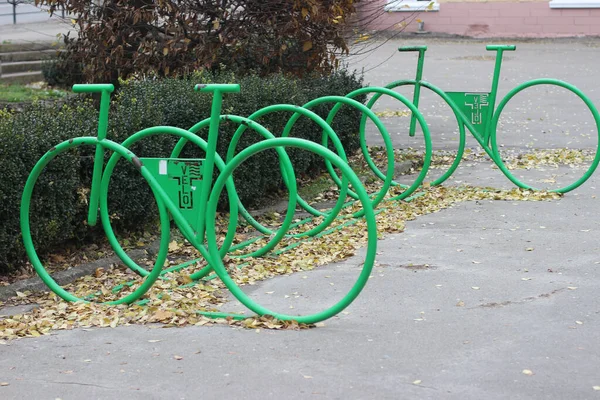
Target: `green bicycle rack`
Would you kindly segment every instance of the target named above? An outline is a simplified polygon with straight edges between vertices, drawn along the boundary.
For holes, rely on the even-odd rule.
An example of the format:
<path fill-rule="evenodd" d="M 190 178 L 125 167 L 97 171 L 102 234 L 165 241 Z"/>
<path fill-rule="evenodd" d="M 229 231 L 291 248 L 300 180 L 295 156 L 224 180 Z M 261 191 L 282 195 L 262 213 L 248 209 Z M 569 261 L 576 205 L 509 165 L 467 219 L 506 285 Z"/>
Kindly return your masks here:
<path fill-rule="evenodd" d="M 432 182 L 431 185 L 439 185 L 449 178 L 453 174 L 460 162 L 464 153 L 466 140 L 466 130 L 468 130 L 487 154 L 509 180 L 519 187 L 525 189 L 538 190 L 523 182 L 514 175 L 503 162 L 497 141 L 497 130 L 499 119 L 507 103 L 516 95 L 528 88 L 541 85 L 549 85 L 563 88 L 572 93 L 582 100 L 592 116 L 596 127 L 596 135 L 598 139 L 593 160 L 582 176 L 571 183 L 551 191 L 561 193 L 566 193 L 582 185 L 594 172 L 600 161 L 600 114 L 591 100 L 578 88 L 561 80 L 544 78 L 531 80 L 519 85 L 513 89 L 496 105 L 497 96 L 502 62 L 504 52 L 517 50 L 515 45 L 487 45 L 486 50 L 496 52 L 495 63 L 490 92 L 446 92 L 434 85 L 423 80 L 423 67 L 427 46 L 407 46 L 398 48 L 399 52 L 414 52 L 418 53 L 415 79 L 399 80 L 386 85 L 386 89 L 393 89 L 405 86 L 413 86 L 413 103 L 418 109 L 422 88 L 428 89 L 440 97 L 449 106 L 453 113 L 459 129 L 459 141 L 458 150 L 452 163 L 446 172 Z M 420 117 L 413 113 L 410 120 L 409 135 L 414 137 L 416 124 Z M 367 104 L 367 108 L 372 108 L 375 104 L 385 93 L 381 92 L 374 94 Z M 363 114 L 361 125 L 361 131 L 365 129 L 366 119 Z M 369 153 L 364 153 L 367 158 Z"/>
<path fill-rule="evenodd" d="M 328 96 L 314 100 L 302 106 L 280 104 L 264 108 L 247 117 L 221 114 L 223 94 L 239 92 L 239 85 L 231 84 L 196 85 L 196 91 L 212 94 L 213 98 L 210 116 L 187 130 L 168 126 L 156 126 L 139 131 L 120 144 L 107 139 L 108 113 L 113 86 L 108 84 L 73 85 L 75 93 L 101 93 L 98 129 L 97 137 L 78 137 L 63 142 L 50 149 L 34 166 L 24 188 L 21 205 L 21 226 L 25 248 L 33 266 L 41 278 L 54 292 L 66 301 L 92 301 L 88 298 L 79 298 L 61 287 L 50 275 L 37 255 L 30 228 L 30 212 L 31 198 L 37 179 L 48 164 L 61 153 L 80 146 L 95 146 L 94 164 L 89 202 L 88 225 L 97 224 L 99 214 L 102 226 L 112 248 L 125 265 L 143 278 L 143 282 L 131 293 L 107 304 L 127 304 L 137 301 L 150 289 L 157 279 L 176 268 L 162 269 L 168 254 L 171 218 L 183 235 L 201 254 L 209 266 L 191 274 L 190 278 L 196 281 L 214 272 L 237 299 L 249 309 L 260 315 L 271 315 L 279 319 L 310 323 L 321 321 L 339 313 L 357 297 L 367 282 L 373 266 L 377 244 L 377 231 L 374 208 L 382 200 L 393 183 L 394 157 L 390 136 L 378 117 L 366 106 L 356 101 L 354 97 L 367 93 L 382 93 L 395 97 L 413 111 L 423 131 L 428 156 L 423 171 L 411 186 L 406 186 L 399 198 L 404 198 L 415 191 L 424 179 L 431 154 L 431 147 L 428 128 L 416 107 L 403 97 L 386 88 L 364 88 L 344 96 Z M 304 238 L 324 234 L 345 206 L 348 195 L 362 204 L 361 210 L 354 213 L 352 217 L 365 219 L 368 236 L 367 249 L 362 270 L 348 293 L 337 303 L 323 311 L 308 315 L 287 315 L 267 309 L 249 298 L 230 277 L 223 263 L 223 259 L 231 249 L 240 215 L 268 239 L 267 245 L 245 256 L 258 257 L 267 254 L 286 236 Z M 111 176 L 117 163 L 121 158 L 132 164 L 149 185 L 156 200 L 161 228 L 159 248 L 153 268 L 148 270 L 137 264 L 122 247 L 113 230 L 108 210 L 108 193 Z M 287 211 L 279 229 L 274 231 L 262 225 L 252 217 L 239 200 L 232 179 L 233 172 L 244 160 L 267 149 L 274 149 L 278 154 L 282 176 L 290 197 Z M 355 107 L 376 125 L 385 141 L 387 150 L 387 172 L 383 175 L 371 161 L 372 166 L 384 183 L 378 193 L 369 195 L 356 175 L 348 165 L 346 155 L 339 139 L 330 125 L 341 106 Z M 294 147 L 315 153 L 323 158 L 332 177 L 340 189 L 338 201 L 329 211 L 323 212 L 312 207 L 298 195 L 294 170 L 285 149 Z M 180 138 L 170 156 L 162 158 L 139 158 L 129 150 L 136 142 L 155 135 L 170 135 Z M 322 143 L 316 143 L 302 139 L 287 137 L 298 118 L 309 118 L 323 130 Z M 215 229 L 217 203 L 224 187 L 228 193 L 230 217 L 225 238 L 219 243 Z M 314 216 L 323 216 L 323 221 L 305 233 L 291 235 L 287 233 L 293 224 L 297 204 Z M 220 123 L 225 120 L 240 125 L 231 141 L 225 161 L 215 152 Z M 290 113 L 291 117 L 279 138 L 255 121 L 266 114 L 281 111 Z M 236 147 L 241 135 L 253 132 L 265 139 L 236 153 Z M 186 145 L 196 146 L 205 154 L 205 158 L 187 159 L 179 156 Z M 334 105 L 326 120 L 320 117 L 310 109 L 326 102 Z M 199 130 L 208 127 L 209 132 L 207 142 L 196 135 Z M 105 150 L 113 152 L 108 162 L 103 166 Z M 360 138 L 363 151 L 367 151 L 363 131 Z M 214 183 L 212 178 L 215 166 L 219 173 Z M 335 152 L 328 149 L 329 143 L 333 145 Z"/>
<path fill-rule="evenodd" d="M 187 129 L 165 126 L 156 126 L 136 132 L 121 144 L 107 139 L 108 113 L 113 86 L 108 84 L 76 85 L 72 89 L 78 93 L 101 93 L 97 136 L 72 138 L 53 147 L 34 166 L 24 188 L 21 205 L 21 227 L 25 248 L 33 266 L 43 281 L 62 298 L 68 301 L 91 301 L 77 297 L 60 286 L 50 275 L 37 255 L 30 228 L 30 203 L 36 181 L 46 166 L 58 155 L 78 146 L 91 146 L 95 148 L 94 166 L 89 200 L 88 225 L 96 225 L 99 217 L 111 247 L 126 266 L 143 278 L 143 282 L 131 293 L 108 304 L 127 304 L 137 301 L 149 290 L 158 278 L 175 270 L 178 266 L 162 269 L 168 254 L 171 218 L 185 238 L 199 251 L 207 266 L 191 274 L 190 279 L 197 281 L 214 272 L 239 301 L 258 315 L 272 315 L 278 319 L 314 323 L 334 316 L 350 304 L 364 288 L 373 267 L 377 244 L 377 230 L 374 210 L 389 192 L 390 187 L 399 186 L 404 190 L 392 199 L 405 200 L 421 186 L 428 172 L 432 156 L 430 131 L 418 108 L 421 89 L 425 88 L 439 95 L 452 109 L 459 128 L 460 140 L 457 154 L 448 170 L 430 184 L 437 185 L 448 179 L 457 168 L 465 149 L 465 133 L 467 128 L 492 160 L 511 181 L 521 188 L 534 189 L 516 178 L 503 163 L 498 150 L 496 130 L 500 114 L 510 99 L 524 89 L 542 84 L 562 87 L 578 96 L 592 113 L 600 139 L 600 115 L 591 100 L 575 87 L 562 81 L 551 79 L 538 79 L 527 82 L 510 91 L 496 106 L 496 99 L 503 52 L 515 50 L 515 46 L 493 45 L 486 48 L 497 53 L 491 92 L 446 92 L 421 79 L 426 46 L 401 47 L 399 51 L 418 51 L 416 79 L 395 81 L 385 87 L 364 87 L 345 96 L 326 96 L 302 105 L 281 104 L 265 107 L 246 117 L 221 113 L 223 94 L 240 92 L 240 85 L 230 84 L 197 85 L 195 90 L 213 95 L 210 116 Z M 225 268 L 223 258 L 237 246 L 232 246 L 240 216 L 266 239 L 266 244 L 242 257 L 260 257 L 268 254 L 286 237 L 302 239 L 326 234 L 344 207 L 348 196 L 361 204 L 361 210 L 353 213 L 352 218 L 365 218 L 368 235 L 365 259 L 362 270 L 348 293 L 337 303 L 323 311 L 308 315 L 288 315 L 270 310 L 252 300 L 238 287 Z M 107 204 L 111 175 L 120 159 L 132 164 L 149 185 L 155 198 L 160 222 L 160 242 L 154 265 L 149 271 L 137 264 L 121 246 L 113 230 Z M 289 194 L 288 208 L 278 229 L 269 228 L 253 218 L 241 202 L 236 192 L 232 174 L 243 161 L 267 149 L 276 150 L 283 180 Z M 405 105 L 411 112 L 409 135 L 415 136 L 417 123 L 422 131 L 425 149 L 422 168 L 411 185 L 402 185 L 394 180 L 394 151 L 392 141 L 386 127 L 371 109 L 381 96 L 389 96 Z M 299 196 L 293 167 L 285 148 L 299 148 L 316 154 L 323 158 L 328 172 L 339 189 L 339 198 L 329 211 L 317 210 Z M 362 114 L 359 129 L 360 148 L 369 168 L 381 181 L 381 188 L 375 193 L 368 194 L 361 182 L 349 166 L 346 152 L 331 125 L 341 106 L 354 108 Z M 129 149 L 138 142 L 155 135 L 169 135 L 180 138 L 168 157 L 139 158 Z M 367 119 L 375 125 L 385 145 L 385 171 L 380 170 L 369 154 L 366 137 Z M 309 118 L 323 130 L 321 142 L 317 143 L 289 136 L 294 124 L 301 118 Z M 230 216 L 225 237 L 219 240 L 215 229 L 217 204 L 224 188 L 227 192 Z M 276 112 L 291 115 L 279 138 L 256 121 L 267 114 Z M 238 125 L 224 159 L 216 153 L 219 125 L 224 121 Z M 288 233 L 299 224 L 294 222 L 297 205 L 314 217 L 322 217 L 322 222 L 303 233 Z M 600 162 L 600 152 L 596 151 L 594 159 L 581 178 L 554 191 L 563 193 L 575 189 L 589 178 Z M 259 135 L 263 140 L 237 152 L 237 146 L 242 135 Z M 180 156 L 186 146 L 195 146 L 203 152 L 204 158 L 187 159 Z M 406 85 L 415 87 L 412 102 L 392 89 Z M 325 119 L 311 111 L 321 104 L 329 104 L 333 107 Z M 358 95 L 373 95 L 366 105 L 354 100 Z M 206 142 L 196 134 L 205 127 L 209 132 Z M 104 166 L 105 150 L 113 153 Z M 218 175 L 215 181 L 212 177 L 216 167 Z"/>

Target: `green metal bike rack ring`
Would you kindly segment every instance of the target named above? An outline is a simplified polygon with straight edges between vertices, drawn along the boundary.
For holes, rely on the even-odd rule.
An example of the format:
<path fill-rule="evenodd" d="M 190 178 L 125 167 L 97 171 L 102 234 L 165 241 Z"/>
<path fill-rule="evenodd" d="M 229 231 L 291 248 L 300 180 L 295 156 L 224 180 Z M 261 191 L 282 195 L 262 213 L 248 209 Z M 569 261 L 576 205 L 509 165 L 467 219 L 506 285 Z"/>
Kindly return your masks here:
<path fill-rule="evenodd" d="M 552 85 L 562 87 L 577 95 L 585 104 L 592 114 L 597 128 L 597 133 L 598 143 L 594 159 L 582 176 L 574 182 L 568 185 L 551 191 L 561 193 L 566 193 L 578 187 L 588 180 L 596 169 L 600 161 L 600 114 L 590 99 L 580 90 L 576 87 L 568 83 L 553 79 L 539 79 L 530 81 L 518 86 L 509 92 L 502 100 L 498 106 L 491 123 L 491 146 L 493 153 L 493 158 L 496 164 L 505 175 L 516 185 L 520 188 L 538 190 L 520 181 L 514 176 L 506 166 L 502 160 L 497 142 L 497 127 L 500 116 L 505 106 L 515 95 L 529 87 L 540 85 Z"/>
<path fill-rule="evenodd" d="M 266 140 L 252 145 L 241 152 L 230 161 L 215 183 L 207 208 L 208 223 L 207 236 L 208 246 L 211 257 L 210 261 L 215 271 L 233 295 L 248 308 L 259 315 L 271 315 L 282 320 L 295 320 L 301 323 L 315 323 L 329 318 L 339 313 L 353 301 L 364 287 L 369 278 L 374 263 L 377 245 L 377 230 L 373 208 L 370 199 L 357 176 L 347 164 L 333 152 L 318 144 L 303 139 L 293 138 L 277 138 Z M 223 264 L 218 251 L 216 234 L 214 227 L 216 223 L 215 214 L 219 197 L 225 182 L 239 164 L 254 154 L 277 146 L 296 147 L 314 152 L 329 160 L 346 175 L 350 183 L 355 189 L 364 209 L 364 217 L 367 224 L 368 238 L 367 251 L 361 272 L 356 282 L 347 294 L 336 304 L 321 312 L 303 316 L 282 314 L 263 307 L 254 301 L 241 290 L 229 275 Z"/>
<path fill-rule="evenodd" d="M 458 151 L 450 167 L 438 178 L 433 181 L 430 185 L 437 185 L 442 183 L 451 176 L 458 166 L 464 153 L 466 130 L 468 130 L 487 154 L 509 180 L 520 188 L 538 190 L 516 178 L 505 165 L 501 157 L 497 140 L 497 130 L 499 117 L 507 104 L 515 95 L 530 87 L 541 85 L 548 85 L 561 87 L 574 94 L 583 102 L 593 116 L 598 140 L 595 147 L 595 155 L 593 161 L 580 178 L 565 186 L 550 191 L 562 193 L 568 192 L 580 186 L 593 174 L 600 161 L 600 120 L 598 110 L 591 100 L 576 87 L 568 83 L 555 79 L 535 79 L 519 85 L 513 89 L 496 105 L 503 53 L 507 51 L 516 51 L 516 45 L 487 45 L 486 50 L 496 52 L 495 63 L 490 92 L 446 92 L 428 82 L 422 80 L 425 54 L 428 46 L 408 46 L 399 48 L 399 52 L 418 52 L 416 75 L 415 79 L 395 81 L 385 87 L 391 89 L 407 85 L 414 86 L 412 103 L 418 110 L 421 87 L 425 87 L 441 97 L 454 113 L 459 130 L 459 140 Z M 420 117 L 412 110 L 409 132 L 409 136 L 414 136 L 416 122 Z M 367 107 L 372 108 L 376 101 L 384 94 L 376 93 L 368 102 Z M 361 135 L 364 129 L 365 119 L 364 114 L 361 123 Z"/>
<path fill-rule="evenodd" d="M 180 267 L 162 268 L 167 258 L 170 237 L 170 219 L 207 262 L 208 266 L 189 275 L 192 280 L 202 279 L 214 271 L 236 297 L 251 310 L 261 315 L 269 314 L 281 319 L 291 319 L 307 323 L 317 322 L 335 315 L 346 307 L 355 299 L 366 284 L 374 263 L 377 241 L 377 231 L 374 208 L 383 198 L 392 182 L 394 168 L 393 151 L 387 130 L 376 115 L 367 107 L 352 98 L 367 91 L 356 91 L 346 97 L 328 96 L 314 100 L 302 106 L 283 104 L 266 107 L 247 117 L 220 114 L 223 93 L 239 91 L 239 86 L 233 84 L 197 85 L 196 90 L 212 93 L 213 99 L 210 116 L 187 130 L 168 126 L 157 126 L 141 130 L 119 144 L 107 139 L 109 97 L 113 90 L 112 85 L 99 84 L 95 85 L 75 85 L 73 90 L 79 93 L 101 93 L 98 133 L 97 137 L 81 137 L 62 142 L 50 150 L 36 163 L 27 180 L 21 201 L 21 226 L 26 251 L 36 271 L 51 290 L 67 301 L 92 301 L 95 296 L 80 298 L 61 287 L 50 275 L 37 255 L 30 228 L 30 204 L 36 181 L 47 165 L 58 155 L 80 146 L 92 146 L 96 147 L 88 214 L 88 224 L 95 225 L 99 214 L 105 233 L 112 248 L 127 267 L 141 276 L 142 281 L 132 292 L 106 304 L 128 304 L 140 299 L 160 276 Z M 335 231 L 337 227 L 326 230 L 338 217 L 343 208 L 348 206 L 346 199 L 348 194 L 362 204 L 362 210 L 353 212 L 351 218 L 365 218 L 368 237 L 366 255 L 362 270 L 349 292 L 336 304 L 321 312 L 309 315 L 289 315 L 272 312 L 253 301 L 239 288 L 227 273 L 222 260 L 231 250 L 240 215 L 268 239 L 259 249 L 238 257 L 260 257 L 273 250 L 285 236 L 301 240 Z M 148 184 L 155 198 L 160 224 L 160 243 L 154 266 L 149 270 L 137 264 L 127 253 L 119 242 L 112 227 L 108 202 L 111 177 L 117 164 L 121 158 L 135 167 Z M 278 156 L 282 179 L 289 192 L 289 200 L 286 214 L 277 230 L 270 229 L 258 223 L 242 205 L 233 182 L 233 172 L 245 160 L 266 150 L 274 150 Z M 356 175 L 348 165 L 345 151 L 331 124 L 336 113 L 342 105 L 354 107 L 373 121 L 386 141 L 387 169 L 385 175 L 377 169 L 376 175 L 383 180 L 384 187 L 377 194 L 369 195 Z M 339 190 L 339 196 L 333 208 L 326 212 L 316 210 L 298 195 L 294 168 L 285 148 L 296 148 L 311 152 L 323 158 Z M 136 156 L 129 149 L 140 141 L 155 135 L 168 135 L 180 138 L 168 158 L 145 158 Z M 288 136 L 295 122 L 301 117 L 309 118 L 322 129 L 322 144 Z M 230 207 L 225 237 L 219 246 L 216 236 L 216 208 L 222 189 L 226 189 Z M 229 121 L 240 125 L 229 145 L 225 161 L 215 152 L 220 121 Z M 261 117 L 274 112 L 292 113 L 281 135 L 277 137 L 258 122 Z M 314 215 L 323 217 L 323 221 L 302 233 L 287 233 L 292 227 L 296 229 L 305 222 L 293 222 L 297 204 Z M 262 140 L 236 153 L 236 148 L 241 136 L 249 128 L 261 136 Z M 186 159 L 178 157 L 188 142 L 205 154 L 205 159 Z M 325 121 L 310 109 L 323 103 L 333 103 L 334 107 Z M 209 129 L 208 140 L 203 140 L 196 134 L 205 127 Z M 104 150 L 113 153 L 104 167 Z M 213 184 L 212 172 L 215 166 L 220 173 Z M 114 293 L 131 284 L 127 283 L 115 287 Z M 333 143 L 334 152 L 328 149 L 329 142 Z M 388 90 L 371 88 L 375 92 Z M 341 177 L 336 174 L 334 168 L 341 172 Z M 237 252 L 244 246 L 236 245 Z M 405 104 L 409 101 L 399 97 Z M 431 152 L 429 143 L 428 158 Z"/>

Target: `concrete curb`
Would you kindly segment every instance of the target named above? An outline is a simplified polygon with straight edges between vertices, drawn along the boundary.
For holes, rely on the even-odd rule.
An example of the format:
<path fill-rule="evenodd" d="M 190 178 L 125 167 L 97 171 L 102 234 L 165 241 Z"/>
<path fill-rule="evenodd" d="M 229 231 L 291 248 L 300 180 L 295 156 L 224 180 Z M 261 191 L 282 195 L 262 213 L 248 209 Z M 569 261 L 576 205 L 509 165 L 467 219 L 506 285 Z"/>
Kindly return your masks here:
<path fill-rule="evenodd" d="M 99 268 L 107 268 L 114 264 L 121 263 L 121 260 L 116 256 L 111 256 L 55 273 L 53 277 L 59 285 L 65 285 L 71 283 L 77 279 L 87 275 L 91 275 Z M 0 301 L 5 301 L 10 298 L 16 296 L 16 292 L 32 291 L 37 292 L 45 292 L 49 291 L 48 286 L 37 276 L 35 277 L 15 282 L 7 286 L 0 287 Z M 144 258 L 151 256 L 156 253 L 156 243 L 145 249 L 139 249 L 131 250 L 128 254 L 136 262 Z"/>
<path fill-rule="evenodd" d="M 600 36 L 571 36 L 550 38 L 546 37 L 477 37 L 462 35 L 437 32 L 427 32 L 423 33 L 409 32 L 377 31 L 371 32 L 373 38 L 389 40 L 423 40 L 434 39 L 452 41 L 459 43 L 462 42 L 478 42 L 485 43 L 492 42 L 496 43 L 500 42 L 517 43 L 533 43 L 580 42 L 597 42 L 600 38 Z"/>

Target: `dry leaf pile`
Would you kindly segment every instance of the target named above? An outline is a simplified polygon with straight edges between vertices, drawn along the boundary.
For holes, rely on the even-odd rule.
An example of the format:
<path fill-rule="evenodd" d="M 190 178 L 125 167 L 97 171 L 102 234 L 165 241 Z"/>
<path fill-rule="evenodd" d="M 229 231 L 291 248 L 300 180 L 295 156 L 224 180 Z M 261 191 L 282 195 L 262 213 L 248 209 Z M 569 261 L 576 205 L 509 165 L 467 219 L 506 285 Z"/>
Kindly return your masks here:
<path fill-rule="evenodd" d="M 501 149 L 500 154 L 508 169 L 531 169 L 545 166 L 556 167 L 563 165 L 575 168 L 584 164 L 590 164 L 596 155 L 593 149 L 563 149 L 536 149 L 526 153 L 522 153 L 517 149 Z M 432 154 L 430 169 L 448 168 L 455 160 L 456 152 L 451 150 L 434 150 Z M 413 161 L 418 165 L 422 165 L 425 154 L 424 150 L 409 148 L 394 150 L 395 161 Z M 486 161 L 492 163 L 486 152 L 480 148 L 475 149 L 466 148 L 461 158 L 462 162 Z M 384 147 L 370 147 L 369 154 L 374 162 L 384 171 L 384 167 L 387 163 L 387 156 Z M 361 154 L 350 160 L 362 168 L 369 168 Z"/>
<path fill-rule="evenodd" d="M 144 296 L 145 304 L 106 306 L 95 303 L 68 303 L 61 300 L 54 294 L 40 294 L 22 293 L 12 304 L 34 303 L 39 306 L 27 313 L 0 319 L 0 339 L 11 339 L 19 337 L 34 337 L 50 333 L 55 330 L 97 327 L 115 327 L 119 325 L 157 323 L 173 326 L 219 324 L 227 324 L 251 328 L 286 329 L 297 329 L 307 327 L 292 321 L 279 321 L 269 317 L 253 318 L 238 320 L 231 318 L 214 320 L 201 315 L 197 311 L 217 311 L 224 301 L 227 289 L 218 279 L 205 280 L 195 284 L 189 279 L 189 273 L 197 270 L 206 264 L 199 261 L 184 269 L 169 274 L 158 280 L 150 291 Z M 355 254 L 357 249 L 366 243 L 365 221 L 352 219 L 351 214 L 361 209 L 359 202 L 343 210 L 342 214 L 334 223 L 330 233 L 313 238 L 285 238 L 272 253 L 262 258 L 239 258 L 240 255 L 261 248 L 269 238 L 263 238 L 225 258 L 225 263 L 234 280 L 241 285 L 252 284 L 274 276 L 309 270 L 324 264 L 342 260 Z M 383 201 L 378 208 L 377 221 L 379 234 L 403 232 L 406 221 L 412 220 L 421 215 L 439 211 L 455 203 L 470 200 L 546 200 L 560 198 L 557 194 L 552 193 L 525 191 L 519 189 L 499 190 L 488 188 L 460 187 L 435 187 L 424 190 L 422 195 L 409 202 Z M 109 301 L 121 298 L 132 291 L 141 284 L 141 280 L 132 272 L 123 266 L 115 266 L 108 270 L 97 269 L 95 276 L 86 276 L 64 287 L 79 297 L 93 296 L 96 301 Z M 171 242 L 170 265 L 198 253 L 184 240 Z M 294 229 L 291 233 L 302 233 L 321 222 L 322 218 L 317 218 Z M 394 188 L 389 195 L 393 196 L 398 189 Z"/>
<path fill-rule="evenodd" d="M 36 308 L 29 312 L 9 317 L 0 317 L 0 340 L 45 335 L 57 330 L 98 327 L 115 327 L 120 325 L 158 323 L 170 326 L 225 324 L 255 329 L 299 329 L 309 327 L 293 321 L 279 321 L 269 316 L 242 319 L 233 317 L 214 319 L 201 315 L 199 311 L 216 312 L 226 300 L 227 290 L 223 283 L 212 275 L 199 282 L 192 282 L 188 275 L 206 266 L 204 260 L 196 260 L 180 270 L 163 275 L 145 295 L 142 302 L 129 305 L 107 306 L 96 303 L 120 299 L 141 285 L 142 279 L 124 266 L 115 265 L 107 269 L 98 269 L 94 276 L 84 276 L 64 288 L 79 297 L 95 301 L 90 303 L 66 303 L 53 293 L 34 294 L 25 292 L 10 300 L 7 305 L 36 303 Z M 267 256 L 256 258 L 242 256 L 263 247 L 271 237 L 263 237 L 225 257 L 224 262 L 233 279 L 240 285 L 250 285 L 275 276 L 310 270 L 322 265 L 343 260 L 354 255 L 367 241 L 365 220 L 352 218 L 352 214 L 360 210 L 362 205 L 358 202 L 344 209 L 327 231 L 314 237 L 286 237 Z M 376 217 L 379 235 L 402 232 L 406 222 L 419 216 L 439 211 L 459 202 L 476 200 L 535 201 L 558 199 L 560 194 L 545 192 L 536 192 L 518 189 L 505 190 L 471 187 L 426 187 L 409 202 L 385 200 L 378 206 Z M 555 166 L 561 164 L 573 167 L 592 161 L 594 154 L 579 150 L 557 149 L 509 156 L 508 168 L 530 168 L 536 166 Z M 170 267 L 199 257 L 199 252 L 183 239 L 178 236 L 169 246 L 169 258 L 164 267 Z M 422 161 L 423 152 L 411 149 L 395 150 L 396 160 Z M 240 224 L 234 243 L 239 243 L 257 235 L 247 224 Z M 293 229 L 288 233 L 298 235 L 318 225 L 324 219 L 316 218 Z M 433 160 L 435 166 L 446 166 L 455 159 L 449 154 L 437 151 Z M 386 156 L 383 148 L 372 148 L 369 153 L 377 165 L 386 165 Z M 282 216 L 275 213 L 262 219 L 265 225 L 276 232 Z M 337 188 L 331 188 L 317 197 L 322 201 L 336 201 Z M 479 160 L 486 155 L 466 149 L 462 160 Z M 359 170 L 369 166 L 359 157 L 351 160 L 351 165 Z M 379 184 L 367 182 L 367 190 L 373 194 L 379 190 Z M 223 235 L 227 220 L 222 216 L 218 231 Z M 402 189 L 393 186 L 387 198 L 398 195 Z M 141 264 L 150 269 L 154 260 L 143 260 Z"/>

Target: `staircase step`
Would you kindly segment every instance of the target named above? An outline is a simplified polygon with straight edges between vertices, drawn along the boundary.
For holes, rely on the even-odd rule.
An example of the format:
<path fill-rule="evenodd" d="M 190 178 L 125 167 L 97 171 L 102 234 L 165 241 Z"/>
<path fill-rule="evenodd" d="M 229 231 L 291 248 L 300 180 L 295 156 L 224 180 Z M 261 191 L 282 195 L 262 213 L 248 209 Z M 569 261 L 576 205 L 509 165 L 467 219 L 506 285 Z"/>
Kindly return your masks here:
<path fill-rule="evenodd" d="M 0 60 L 2 63 L 13 62 L 32 61 L 45 60 L 49 59 L 56 58 L 60 50 L 53 49 L 51 50 L 44 50 L 24 51 L 4 53 L 0 53 Z"/>
<path fill-rule="evenodd" d="M 21 52 L 33 51 L 58 49 L 62 46 L 59 42 L 55 42 L 47 41 L 49 42 L 31 43 L 0 43 L 0 53 Z"/>
<path fill-rule="evenodd" d="M 21 72 L 17 73 L 3 74 L 0 78 L 0 83 L 25 83 L 23 84 L 42 81 L 44 80 L 43 75 L 41 71 L 34 71 L 32 72 Z"/>
<path fill-rule="evenodd" d="M 40 60 L 36 61 L 28 61 L 16 62 L 2 63 L 1 68 L 1 77 L 5 74 L 9 74 L 22 72 L 26 72 L 41 71 L 43 61 Z"/>

